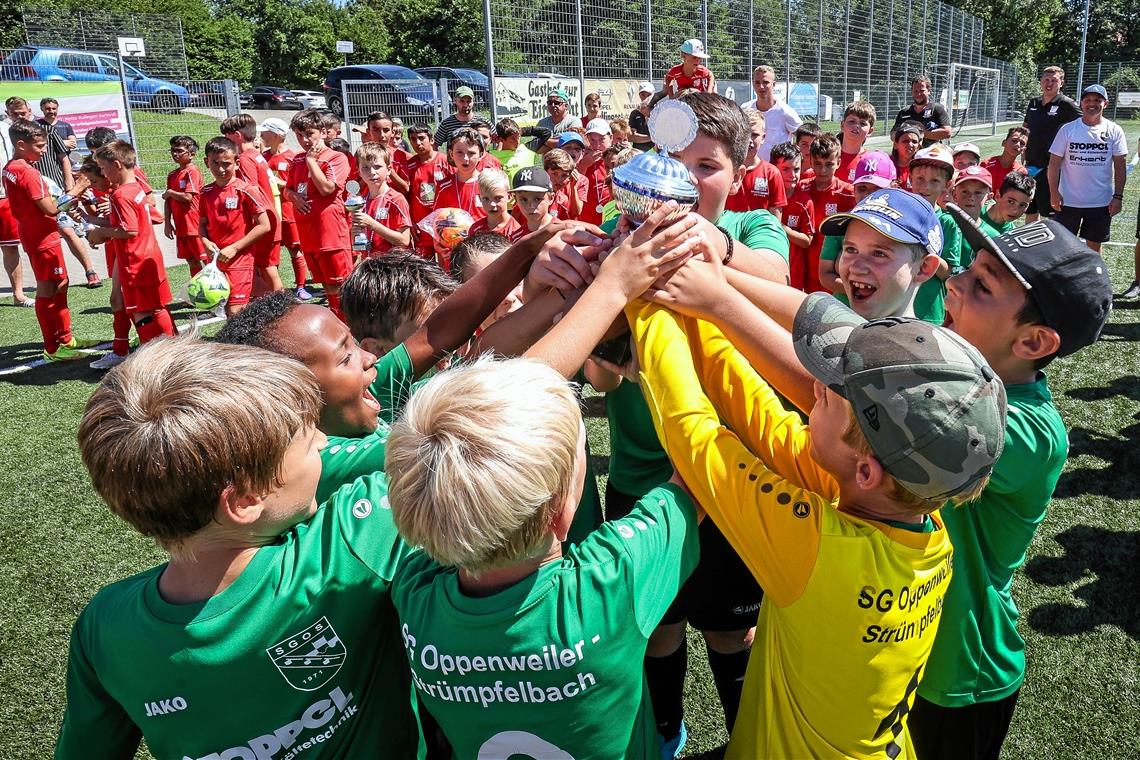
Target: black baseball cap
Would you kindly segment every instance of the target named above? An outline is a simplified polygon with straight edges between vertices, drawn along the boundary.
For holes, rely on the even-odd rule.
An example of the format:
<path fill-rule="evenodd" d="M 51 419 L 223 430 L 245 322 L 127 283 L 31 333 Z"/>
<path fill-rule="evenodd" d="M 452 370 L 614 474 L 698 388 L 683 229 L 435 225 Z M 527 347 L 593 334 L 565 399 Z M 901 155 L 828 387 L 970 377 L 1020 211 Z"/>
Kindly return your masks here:
<path fill-rule="evenodd" d="M 541 167 L 525 167 L 516 172 L 513 179 L 511 191 L 538 192 L 551 192 L 552 184 L 546 171 Z"/>
<path fill-rule="evenodd" d="M 952 202 L 945 207 L 954 217 L 967 241 L 976 250 L 987 250 L 1001 260 L 1028 292 L 1028 296 L 1039 309 L 1047 325 L 1057 331 L 1061 339 L 1057 357 L 1071 354 L 1097 340 L 1112 308 L 1112 288 L 1106 265 L 1100 254 L 1090 249 L 1074 234 L 1053 219 L 1042 219 L 996 237 L 987 236 L 977 222 Z"/>

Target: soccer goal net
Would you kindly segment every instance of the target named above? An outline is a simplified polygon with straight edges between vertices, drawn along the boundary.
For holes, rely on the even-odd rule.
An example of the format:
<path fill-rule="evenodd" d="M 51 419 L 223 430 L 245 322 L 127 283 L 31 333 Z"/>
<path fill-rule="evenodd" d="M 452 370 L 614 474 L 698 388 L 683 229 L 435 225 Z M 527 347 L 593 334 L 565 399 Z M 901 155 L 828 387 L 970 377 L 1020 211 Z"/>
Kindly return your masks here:
<path fill-rule="evenodd" d="M 954 136 L 996 134 L 999 122 L 1003 120 L 1000 102 L 1001 94 L 1001 71 L 996 69 L 956 63 L 936 67 L 931 71 L 932 97 L 945 105 L 951 116 L 951 122 Z"/>

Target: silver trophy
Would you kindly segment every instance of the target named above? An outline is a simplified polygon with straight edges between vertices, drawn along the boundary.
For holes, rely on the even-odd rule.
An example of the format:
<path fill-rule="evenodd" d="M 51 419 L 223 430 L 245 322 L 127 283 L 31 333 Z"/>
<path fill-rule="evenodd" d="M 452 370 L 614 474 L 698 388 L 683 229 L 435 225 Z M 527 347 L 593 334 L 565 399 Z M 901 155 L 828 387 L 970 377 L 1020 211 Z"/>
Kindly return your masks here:
<path fill-rule="evenodd" d="M 659 152 L 641 153 L 625 164 L 614 169 L 611 179 L 614 197 L 618 207 L 633 227 L 638 226 L 659 207 L 670 201 L 676 201 L 679 205 L 675 212 L 665 221 L 666 226 L 690 211 L 700 197 L 687 166 L 667 154 L 679 152 L 689 145 L 697 136 L 697 117 L 688 105 L 676 100 L 663 100 L 653 111 L 649 119 L 650 134 Z"/>
<path fill-rule="evenodd" d="M 364 208 L 366 201 L 360 194 L 360 185 L 356 180 L 351 180 L 346 183 L 345 188 L 348 194 L 344 202 L 346 210 L 353 215 Z M 352 228 L 353 234 L 352 248 L 354 252 L 364 252 L 368 250 L 368 237 L 362 229 L 354 223 Z"/>

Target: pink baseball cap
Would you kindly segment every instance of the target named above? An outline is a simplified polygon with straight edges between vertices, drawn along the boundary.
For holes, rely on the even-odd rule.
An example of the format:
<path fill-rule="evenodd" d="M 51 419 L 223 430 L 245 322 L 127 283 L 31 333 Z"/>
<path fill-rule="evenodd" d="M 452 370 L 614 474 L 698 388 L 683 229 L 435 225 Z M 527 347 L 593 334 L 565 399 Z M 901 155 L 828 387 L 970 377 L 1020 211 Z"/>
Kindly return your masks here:
<path fill-rule="evenodd" d="M 959 171 L 954 179 L 952 187 L 955 187 L 966 181 L 977 181 L 983 183 L 988 189 L 992 190 L 993 181 L 991 173 L 984 168 L 978 165 L 974 165 L 966 168 Z"/>
<path fill-rule="evenodd" d="M 881 188 L 888 188 L 897 178 L 897 171 L 889 155 L 881 151 L 874 151 L 861 155 L 856 165 L 854 183 L 869 183 Z"/>

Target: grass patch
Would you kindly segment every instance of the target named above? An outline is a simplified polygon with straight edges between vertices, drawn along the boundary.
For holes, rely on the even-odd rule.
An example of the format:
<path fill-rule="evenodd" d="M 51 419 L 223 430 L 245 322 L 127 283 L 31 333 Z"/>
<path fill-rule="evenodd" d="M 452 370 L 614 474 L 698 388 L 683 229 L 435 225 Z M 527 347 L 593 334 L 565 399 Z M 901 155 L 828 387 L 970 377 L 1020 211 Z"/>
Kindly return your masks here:
<path fill-rule="evenodd" d="M 206 109 L 202 112 L 188 110 L 175 114 L 169 114 L 135 108 L 132 114 L 135 131 L 135 143 L 140 162 L 147 171 L 148 176 L 156 187 L 164 188 L 166 173 L 175 168 L 169 154 L 169 139 L 175 135 L 188 135 L 194 138 L 202 151 L 209 139 L 220 136 L 219 125 L 226 115 L 225 109 Z M 208 177 L 203 162 L 199 166 Z M 204 161 L 204 153 L 200 152 L 199 161 Z"/>
<path fill-rule="evenodd" d="M 1027 564 L 1016 576 L 1014 593 L 1022 612 L 1021 630 L 1027 642 L 1028 673 L 1003 756 L 1015 760 L 1085 756 L 1093 746 L 1099 758 L 1134 759 L 1140 727 L 1140 593 L 1134 580 L 1140 552 L 1140 338 L 1140 302 L 1119 302 L 1100 343 L 1050 366 L 1050 386 L 1071 434 L 1072 449 L 1053 504 L 1030 549 Z M 69 630 L 82 608 L 101 586 L 161 562 L 163 555 L 109 512 L 92 490 L 79 460 L 74 437 L 83 406 L 102 375 L 78 361 L 0 377 L 0 413 L 8 429 L 0 478 L 6 520 L 0 526 L 0 619 L 0 690 L 0 757 L 13 760 L 49 758 L 65 703 L 64 680 Z M 685 713 L 690 735 L 685 757 L 713 757 L 726 738 L 700 635 L 691 634 Z M 37 357 L 41 349 L 32 309 L 0 307 L 0 370 Z M 69 291 L 74 327 L 79 335 L 110 338 L 109 287 Z M 1130 241 L 1140 189 L 1140 173 L 1130 177 L 1127 208 L 1114 224 L 1117 240 Z M 1106 256 L 1117 292 L 1131 282 L 1131 251 L 1109 248 Z M 603 411 L 594 401 L 587 424 L 594 456 L 609 454 Z M 171 287 L 177 294 L 186 278 L 185 267 L 170 269 Z M 170 135 L 190 114 L 171 116 L 164 134 Z M 190 313 L 180 309 L 175 318 L 184 322 Z M 289 265 L 282 266 L 282 276 L 292 277 Z"/>

